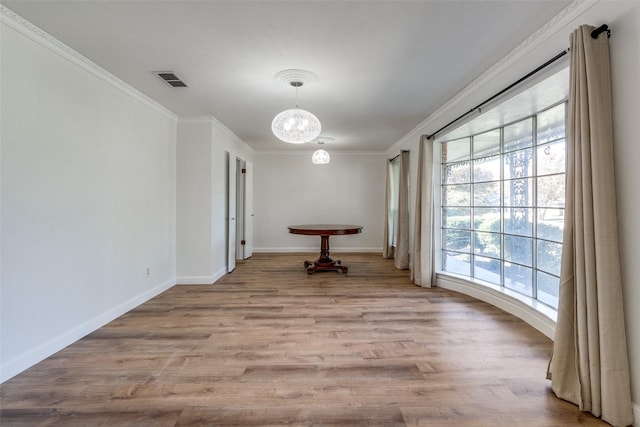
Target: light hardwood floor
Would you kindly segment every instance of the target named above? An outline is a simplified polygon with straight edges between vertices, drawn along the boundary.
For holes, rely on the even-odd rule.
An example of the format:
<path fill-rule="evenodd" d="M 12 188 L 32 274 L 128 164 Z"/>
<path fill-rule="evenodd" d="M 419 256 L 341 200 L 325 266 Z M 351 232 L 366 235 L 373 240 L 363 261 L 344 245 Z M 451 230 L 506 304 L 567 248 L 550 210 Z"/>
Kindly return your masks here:
<path fill-rule="evenodd" d="M 317 254 L 255 254 L 250 260 L 239 262 L 235 271 L 211 286 L 176 286 L 10 380 L 0 386 L 0 426 L 280 426 L 284 425 L 323 426 L 373 425 L 378 426 L 606 426 L 604 422 L 579 411 L 577 407 L 553 397 L 545 373 L 551 347 L 550 340 L 516 318 L 480 301 L 447 290 L 419 288 L 410 283 L 408 272 L 395 270 L 391 261 L 374 254 L 344 254 L 340 256 L 350 273 L 325 272 L 307 275 L 302 261 L 316 258 Z"/>

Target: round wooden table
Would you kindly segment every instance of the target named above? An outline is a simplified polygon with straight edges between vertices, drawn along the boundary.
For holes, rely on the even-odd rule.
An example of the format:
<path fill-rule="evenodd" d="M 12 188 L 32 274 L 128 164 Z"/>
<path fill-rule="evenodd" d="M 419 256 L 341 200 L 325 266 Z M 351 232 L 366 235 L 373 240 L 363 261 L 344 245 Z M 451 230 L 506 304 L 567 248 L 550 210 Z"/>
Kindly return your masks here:
<path fill-rule="evenodd" d="M 313 262 L 305 261 L 304 265 L 309 275 L 317 271 L 340 271 L 343 273 L 348 273 L 348 267 L 342 265 L 340 260 L 333 260 L 330 255 L 329 236 L 357 234 L 362 232 L 363 227 L 358 225 L 328 224 L 308 224 L 304 225 L 296 225 L 288 226 L 290 234 L 307 235 L 315 235 L 321 237 L 321 246 L 319 259 Z"/>

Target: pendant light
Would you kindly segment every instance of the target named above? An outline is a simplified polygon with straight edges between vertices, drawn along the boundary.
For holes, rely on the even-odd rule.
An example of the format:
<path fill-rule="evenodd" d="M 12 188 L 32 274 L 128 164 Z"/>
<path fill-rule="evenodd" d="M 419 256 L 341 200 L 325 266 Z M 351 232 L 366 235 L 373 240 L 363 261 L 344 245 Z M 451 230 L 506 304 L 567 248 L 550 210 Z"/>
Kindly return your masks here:
<path fill-rule="evenodd" d="M 276 79 L 296 89 L 296 107 L 281 112 L 272 120 L 272 132 L 276 137 L 285 142 L 295 144 L 302 144 L 313 140 L 321 133 L 321 124 L 318 118 L 310 112 L 298 107 L 297 96 L 297 92 L 298 88 L 302 87 L 306 81 L 317 81 L 317 75 L 303 70 L 285 70 L 275 75 Z"/>
<path fill-rule="evenodd" d="M 312 163 L 315 164 L 326 164 L 330 163 L 330 156 L 328 152 L 326 150 L 322 149 L 318 149 L 313 153 L 312 158 Z"/>
<path fill-rule="evenodd" d="M 330 163 L 330 156 L 328 152 L 324 149 L 320 148 L 313 153 L 312 158 L 312 164 L 326 164 Z M 331 142 L 334 138 L 324 137 L 320 137 L 316 140 L 319 145 L 323 145 L 326 142 Z"/>

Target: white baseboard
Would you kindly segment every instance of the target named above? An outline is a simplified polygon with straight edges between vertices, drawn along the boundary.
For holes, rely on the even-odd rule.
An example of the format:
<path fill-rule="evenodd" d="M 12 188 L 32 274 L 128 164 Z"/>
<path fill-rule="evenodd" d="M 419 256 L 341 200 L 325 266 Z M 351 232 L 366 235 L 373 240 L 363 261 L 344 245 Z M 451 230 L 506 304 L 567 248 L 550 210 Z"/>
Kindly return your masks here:
<path fill-rule="evenodd" d="M 214 274 L 210 276 L 180 276 L 176 278 L 176 285 L 209 285 L 214 283 L 226 274 L 227 274 L 227 269 L 224 267 Z"/>
<path fill-rule="evenodd" d="M 260 248 L 256 247 L 252 248 L 254 253 L 319 253 L 319 246 L 314 246 L 312 247 L 264 247 Z M 331 253 L 382 253 L 382 247 L 336 247 L 331 249 Z"/>
<path fill-rule="evenodd" d="M 175 285 L 175 279 L 170 279 L 139 295 L 74 328 L 23 354 L 5 363 L 0 366 L 0 383 L 2 383 L 80 339 L 143 303 L 165 291 Z"/>
<path fill-rule="evenodd" d="M 511 291 L 477 284 L 464 279 L 452 276 L 439 274 L 437 277 L 437 286 L 442 288 L 451 290 L 465 294 L 493 305 L 510 314 L 514 315 L 533 327 L 552 340 L 554 339 L 555 325 L 555 312 L 549 308 L 528 298 Z"/>

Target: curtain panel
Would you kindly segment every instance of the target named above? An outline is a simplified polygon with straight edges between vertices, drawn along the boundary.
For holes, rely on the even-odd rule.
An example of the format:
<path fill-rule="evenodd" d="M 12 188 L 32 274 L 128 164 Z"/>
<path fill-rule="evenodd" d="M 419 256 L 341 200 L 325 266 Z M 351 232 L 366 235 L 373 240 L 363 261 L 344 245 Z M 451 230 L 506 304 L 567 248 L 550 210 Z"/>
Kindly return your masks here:
<path fill-rule="evenodd" d="M 435 285 L 434 252 L 434 222 L 433 155 L 434 138 L 429 139 L 424 134 L 420 139 L 419 146 L 414 223 L 411 259 L 412 260 L 411 279 L 417 286 L 430 287 Z"/>
<path fill-rule="evenodd" d="M 570 37 L 570 85 L 569 114 L 567 126 L 567 159 L 565 219 L 557 322 L 552 356 L 548 372 L 554 393 L 559 397 L 577 404 L 581 410 L 590 412 L 615 426 L 627 426 L 633 423 L 629 370 L 623 311 L 623 300 L 619 260 L 613 154 L 612 106 L 608 39 L 604 33 L 594 40 L 590 35 L 594 27 L 581 25 Z"/>
<path fill-rule="evenodd" d="M 390 222 L 392 214 L 391 212 L 392 184 L 393 165 L 391 161 L 387 161 L 386 179 L 385 200 L 385 218 L 383 238 L 383 251 L 382 256 L 386 259 L 394 258 L 394 248 L 392 244 L 390 236 L 392 232 Z"/>
<path fill-rule="evenodd" d="M 397 269 L 409 269 L 409 151 L 403 150 L 400 154 L 398 201 L 397 240 L 394 259 L 394 264 Z"/>

